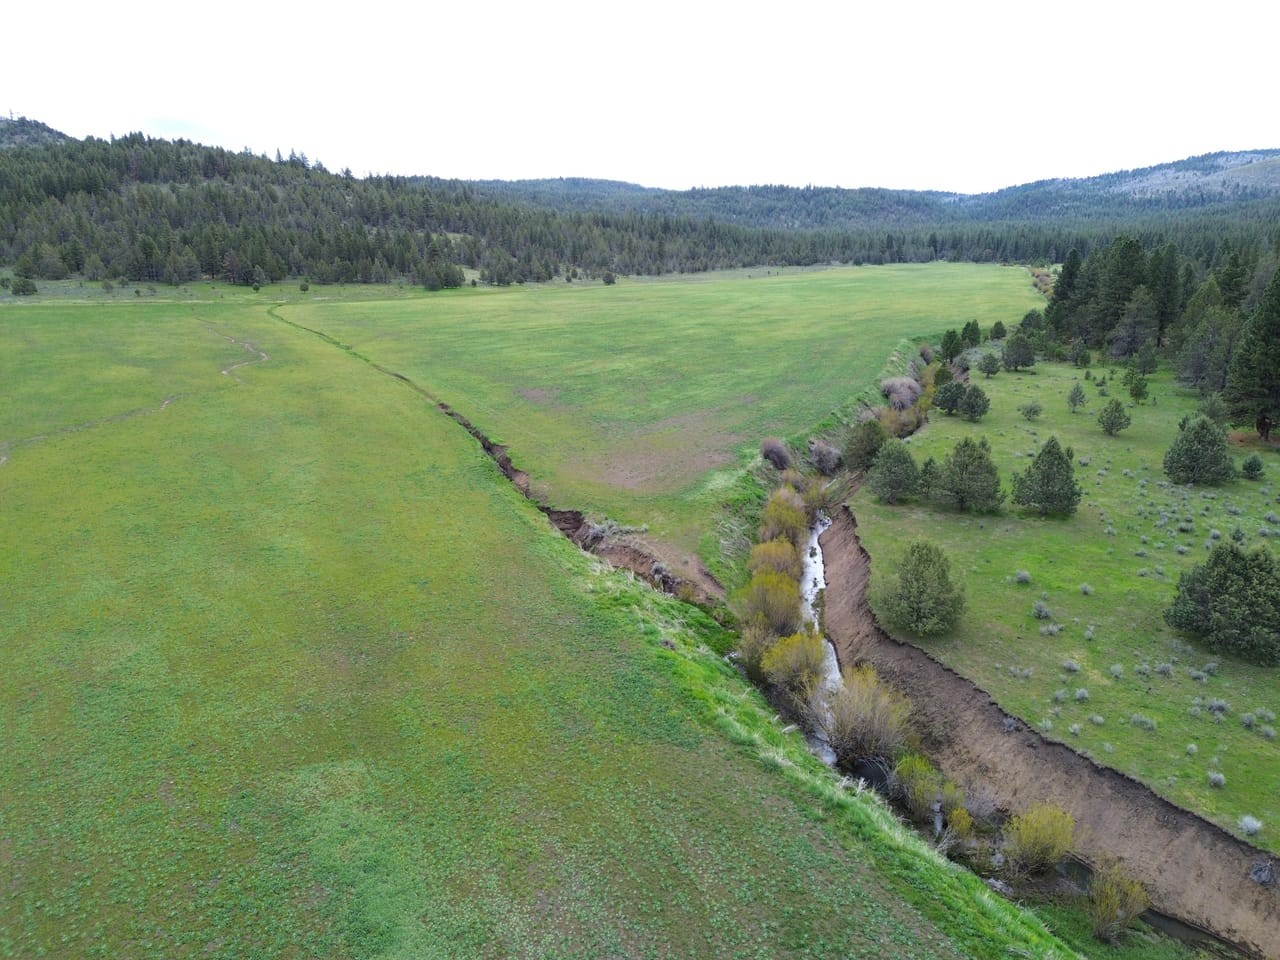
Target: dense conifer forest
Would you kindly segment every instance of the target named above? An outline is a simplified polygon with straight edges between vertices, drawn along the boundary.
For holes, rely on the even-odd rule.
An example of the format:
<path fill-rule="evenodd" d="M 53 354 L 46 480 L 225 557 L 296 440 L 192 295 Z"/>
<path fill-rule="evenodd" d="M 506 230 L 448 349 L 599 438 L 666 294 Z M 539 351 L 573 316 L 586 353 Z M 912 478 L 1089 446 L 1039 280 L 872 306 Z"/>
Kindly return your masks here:
<path fill-rule="evenodd" d="M 245 285 L 296 278 L 318 283 L 409 281 L 433 288 L 457 286 L 468 276 L 493 284 L 709 270 L 747 266 L 909 262 L 939 260 L 1060 263 L 1073 248 L 1083 258 L 1124 232 L 1146 251 L 1176 247 L 1179 270 L 1190 263 L 1197 278 L 1237 257 L 1253 264 L 1276 249 L 1280 236 L 1280 151 L 1212 155 L 1150 169 L 1083 180 L 1046 181 L 977 196 L 913 191 L 763 186 L 667 191 L 594 180 L 473 182 L 397 176 L 354 177 L 349 171 L 332 172 L 303 154 L 269 157 L 134 134 L 110 140 L 69 138 L 25 118 L 0 127 L 0 265 L 32 281 L 69 277 L 177 284 L 210 277 Z"/>

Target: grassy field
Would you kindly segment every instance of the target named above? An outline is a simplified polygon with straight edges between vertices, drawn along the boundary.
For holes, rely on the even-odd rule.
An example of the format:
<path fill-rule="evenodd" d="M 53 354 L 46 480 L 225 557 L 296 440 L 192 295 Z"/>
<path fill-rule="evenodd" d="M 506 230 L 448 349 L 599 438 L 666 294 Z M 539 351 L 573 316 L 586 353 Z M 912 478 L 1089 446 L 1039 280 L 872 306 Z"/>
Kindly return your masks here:
<path fill-rule="evenodd" d="M 836 410 L 849 409 L 877 383 L 886 358 L 904 338 L 935 336 L 972 318 L 1009 321 L 1042 304 L 1025 269 L 991 266 L 933 264 L 758 275 L 735 274 L 603 285 L 460 290 L 427 299 L 371 304 L 313 300 L 280 308 L 280 316 L 333 336 L 368 358 L 408 375 L 465 414 L 487 435 L 508 445 L 514 462 L 533 476 L 535 492 L 553 503 L 648 527 L 652 535 L 688 552 L 700 549 L 713 571 L 720 562 L 718 542 L 708 538 L 709 524 L 744 461 L 767 435 L 800 436 Z"/>
<path fill-rule="evenodd" d="M 1206 558 L 1208 545 L 1238 528 L 1250 544 L 1279 525 L 1266 517 L 1280 512 L 1280 458 L 1265 452 L 1266 474 L 1260 482 L 1238 480 L 1216 488 L 1178 488 L 1165 479 L 1161 462 L 1182 418 L 1198 401 L 1164 372 L 1152 377 L 1152 399 L 1130 410 L 1133 425 L 1114 437 L 1105 436 L 1095 419 L 1105 401 L 1074 367 L 1041 364 L 1031 372 L 976 379 L 991 398 L 991 412 L 978 424 L 934 413 L 927 428 L 909 441 L 919 463 L 932 454 L 941 461 L 961 436 L 987 436 L 1005 486 L 1051 434 L 1074 448 L 1076 477 L 1085 492 L 1077 514 L 1069 519 L 1037 519 L 1007 504 L 997 516 L 971 516 L 910 504 L 894 508 L 879 504 L 864 488 L 854 502 L 862 536 L 880 575 L 890 571 L 903 543 L 922 534 L 941 544 L 965 579 L 969 608 L 955 634 L 922 645 L 996 696 L 1002 706 L 1043 732 L 1145 782 L 1162 795 L 1236 832 L 1240 816 L 1260 818 L 1265 826 L 1252 842 L 1280 852 L 1280 826 L 1274 798 L 1280 793 L 1280 741 L 1266 737 L 1265 711 L 1280 715 L 1280 672 L 1212 653 L 1175 634 L 1162 620 L 1182 570 Z M 1089 403 L 1073 416 L 1065 395 L 1080 378 Z M 1039 400 L 1045 411 L 1035 422 L 1027 422 L 1016 409 L 1031 400 Z M 1231 708 L 1216 723 L 1207 703 L 1224 699 Z M 1045 621 L 1032 616 L 1037 600 L 1052 613 Z M 1113 396 L 1129 397 L 1117 378 L 1108 388 Z M 1210 786 L 1210 772 L 1226 777 L 1221 789 Z M 1256 719 L 1251 730 L 1241 720 L 1247 713 Z M 1237 460 L 1256 447 L 1237 447 Z"/>
<path fill-rule="evenodd" d="M 567 543 L 503 479 L 471 438 L 416 393 L 348 353 L 267 313 L 275 298 L 210 288 L 168 303 L 113 295 L 81 306 L 70 293 L 0 310 L 0 583 L 4 583 L 0 682 L 0 956 L 131 957 L 884 956 L 1070 956 L 1038 923 L 924 850 L 878 802 L 845 793 L 716 653 L 727 641 L 707 617 L 600 567 Z M 498 291 L 434 298 L 359 290 L 339 304 L 285 307 L 285 317 L 323 327 L 413 374 L 460 407 L 494 389 L 477 422 L 515 444 L 524 464 L 535 469 L 581 431 L 583 464 L 606 461 L 609 422 L 643 430 L 639 393 L 604 404 L 597 424 L 519 398 L 565 374 L 560 399 L 580 416 L 619 379 L 608 359 L 623 331 L 643 327 L 653 348 L 671 339 L 653 331 L 681 299 L 657 284 L 648 309 L 637 291 Z M 768 392 L 731 366 L 699 382 L 700 410 L 721 416 L 737 397 Z M 808 412 L 778 426 L 756 410 L 719 428 L 731 435 L 799 428 Z M 533 330 L 581 301 L 581 332 L 566 323 L 542 353 Z M 793 375 L 824 364 L 825 349 L 782 339 Z M 601 510 L 628 517 L 627 497 L 599 478 L 563 496 L 599 485 Z M 661 362 L 636 354 L 626 368 L 656 376 Z M 814 293 L 834 330 L 836 293 Z M 841 399 L 831 384 L 810 409 L 823 412 Z M 684 309 L 690 331 L 715 298 Z M 804 303 L 805 291 L 780 284 L 784 302 Z M 514 325 L 510 346 L 491 310 Z M 653 398 L 682 385 L 673 371 Z M 853 383 L 855 348 L 839 381 Z M 822 280 L 857 287 L 857 273 Z M 559 432 L 533 443 L 537 423 Z"/>

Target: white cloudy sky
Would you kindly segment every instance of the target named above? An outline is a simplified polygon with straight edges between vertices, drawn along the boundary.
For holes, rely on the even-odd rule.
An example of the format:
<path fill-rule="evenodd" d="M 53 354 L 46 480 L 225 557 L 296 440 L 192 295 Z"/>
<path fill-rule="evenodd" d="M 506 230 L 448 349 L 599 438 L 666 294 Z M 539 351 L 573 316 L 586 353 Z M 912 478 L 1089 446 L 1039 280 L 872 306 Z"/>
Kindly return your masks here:
<path fill-rule="evenodd" d="M 756 183 L 876 186 L 978 192 L 1048 177 L 1092 175 L 1215 151 L 1280 146 L 1274 50 L 1280 11 L 1270 0 L 1175 4 L 1122 0 L 1045 3 L 973 2 L 715 3 L 661 0 L 625 5 L 574 0 L 334 4 L 234 0 L 205 4 L 124 0 L 113 4 L 71 0 L 60 4 L 21 4 L 6 12 L 0 71 L 0 110 L 37 119 L 76 137 L 107 137 L 135 131 L 266 153 L 298 151 L 336 171 L 423 174 L 471 179 L 588 176 L 670 188 Z"/>

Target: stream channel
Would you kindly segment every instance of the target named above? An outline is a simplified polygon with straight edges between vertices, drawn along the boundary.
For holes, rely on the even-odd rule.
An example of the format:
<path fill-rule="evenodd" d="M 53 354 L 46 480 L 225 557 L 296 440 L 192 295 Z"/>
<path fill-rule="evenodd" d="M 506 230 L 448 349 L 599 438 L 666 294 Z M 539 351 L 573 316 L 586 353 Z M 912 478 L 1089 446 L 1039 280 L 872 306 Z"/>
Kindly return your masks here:
<path fill-rule="evenodd" d="M 819 514 L 812 528 L 803 553 L 803 567 L 801 581 L 801 618 L 814 624 L 820 630 L 821 622 L 816 609 L 817 598 L 826 589 L 825 566 L 819 538 L 832 524 L 831 518 L 824 512 Z M 827 713 L 826 700 L 843 685 L 841 670 L 834 645 L 823 633 L 824 657 L 822 678 L 815 700 L 822 715 Z M 812 729 L 806 732 L 806 738 L 811 750 L 830 767 L 835 767 L 836 757 L 823 732 L 826 716 L 820 716 Z"/>

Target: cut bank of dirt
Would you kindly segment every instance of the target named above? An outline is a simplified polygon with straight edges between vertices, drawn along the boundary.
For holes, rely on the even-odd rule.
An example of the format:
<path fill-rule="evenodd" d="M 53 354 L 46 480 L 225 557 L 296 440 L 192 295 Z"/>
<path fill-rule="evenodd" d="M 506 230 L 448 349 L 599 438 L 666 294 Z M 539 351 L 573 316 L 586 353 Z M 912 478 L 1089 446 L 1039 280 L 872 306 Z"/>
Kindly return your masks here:
<path fill-rule="evenodd" d="M 1069 811 L 1083 829 L 1077 852 L 1092 863 L 1111 855 L 1148 888 L 1154 909 L 1203 928 L 1257 956 L 1280 959 L 1280 888 L 1263 886 L 1249 879 L 1250 869 L 1269 856 L 1193 814 L 1162 799 L 1145 786 L 1116 771 L 1101 767 L 1064 745 L 1047 740 L 1019 722 L 1013 732 L 1006 732 L 1007 715 L 985 691 L 936 661 L 918 647 L 895 641 L 877 626 L 866 600 L 871 561 L 858 539 L 856 519 L 846 505 L 839 509 L 821 540 L 826 568 L 825 627 L 842 667 L 867 662 L 911 699 L 927 752 L 948 777 L 967 788 L 983 787 L 1004 810 L 1020 811 L 1037 802 L 1053 803 Z"/>

